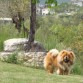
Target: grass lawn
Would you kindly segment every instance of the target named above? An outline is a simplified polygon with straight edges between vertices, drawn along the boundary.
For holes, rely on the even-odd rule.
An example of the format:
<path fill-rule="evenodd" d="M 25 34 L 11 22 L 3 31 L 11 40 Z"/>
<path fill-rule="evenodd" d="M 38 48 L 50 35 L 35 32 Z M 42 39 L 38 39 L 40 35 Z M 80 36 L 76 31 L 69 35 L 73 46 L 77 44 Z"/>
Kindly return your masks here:
<path fill-rule="evenodd" d="M 74 75 L 64 76 L 54 74 L 50 75 L 44 70 L 39 69 L 35 69 L 31 68 L 18 65 L 5 63 L 4 62 L 0 62 L 0 83 L 83 83 L 83 76 L 78 75 Z"/>

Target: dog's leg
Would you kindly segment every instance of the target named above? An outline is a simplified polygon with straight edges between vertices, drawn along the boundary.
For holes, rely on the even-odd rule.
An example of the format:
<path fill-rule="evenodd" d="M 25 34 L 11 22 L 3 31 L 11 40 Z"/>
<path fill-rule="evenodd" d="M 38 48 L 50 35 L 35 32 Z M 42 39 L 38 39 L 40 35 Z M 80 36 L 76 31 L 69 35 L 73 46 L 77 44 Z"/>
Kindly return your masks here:
<path fill-rule="evenodd" d="M 46 69 L 48 73 L 53 74 L 55 68 L 54 67 L 52 64 L 48 64 L 50 65 L 47 65 L 45 69 Z"/>
<path fill-rule="evenodd" d="M 60 68 L 58 68 L 57 73 L 59 75 L 63 75 L 64 74 L 64 70 L 63 70 Z"/>

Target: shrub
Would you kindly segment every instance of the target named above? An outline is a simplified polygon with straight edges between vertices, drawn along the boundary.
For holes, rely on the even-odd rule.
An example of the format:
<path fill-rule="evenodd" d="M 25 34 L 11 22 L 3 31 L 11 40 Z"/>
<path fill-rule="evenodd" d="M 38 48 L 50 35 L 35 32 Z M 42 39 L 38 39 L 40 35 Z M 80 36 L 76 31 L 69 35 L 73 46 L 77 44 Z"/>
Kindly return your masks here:
<path fill-rule="evenodd" d="M 80 60 L 79 61 L 79 57 L 76 61 L 75 66 L 74 64 L 73 72 L 71 73 L 79 75 L 83 75 L 83 67 Z"/>
<path fill-rule="evenodd" d="M 15 53 L 13 54 L 8 56 L 8 60 L 7 58 L 6 62 L 11 63 L 17 64 L 17 54 Z"/>

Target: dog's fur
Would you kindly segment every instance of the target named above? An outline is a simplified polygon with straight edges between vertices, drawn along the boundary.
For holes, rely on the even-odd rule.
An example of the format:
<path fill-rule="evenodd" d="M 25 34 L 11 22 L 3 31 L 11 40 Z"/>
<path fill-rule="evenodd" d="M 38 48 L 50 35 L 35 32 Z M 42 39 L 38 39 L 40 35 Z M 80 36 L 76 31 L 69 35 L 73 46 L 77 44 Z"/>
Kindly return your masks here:
<path fill-rule="evenodd" d="M 57 57 L 59 53 L 60 52 L 56 49 L 51 49 L 53 50 L 50 50 L 47 54 L 44 59 L 44 67 L 48 72 L 49 73 L 53 73 L 55 69 L 55 66 L 57 66 Z"/>
<path fill-rule="evenodd" d="M 56 67 L 57 72 L 56 70 L 57 74 L 62 75 L 66 75 L 70 74 L 71 68 L 72 70 L 72 65 L 73 65 L 75 60 L 75 56 L 73 52 L 72 51 L 62 50 L 59 54 L 59 51 L 55 49 L 53 49 L 49 51 L 45 57 L 44 62 L 44 67 L 48 72 L 49 73 L 53 73 Z"/>

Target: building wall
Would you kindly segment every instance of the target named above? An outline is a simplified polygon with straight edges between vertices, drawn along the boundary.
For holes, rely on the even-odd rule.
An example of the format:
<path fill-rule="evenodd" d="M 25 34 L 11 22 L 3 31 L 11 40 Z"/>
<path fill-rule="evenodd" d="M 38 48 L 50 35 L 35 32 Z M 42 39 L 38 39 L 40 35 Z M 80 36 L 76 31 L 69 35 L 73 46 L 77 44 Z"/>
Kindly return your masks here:
<path fill-rule="evenodd" d="M 83 0 L 71 0 L 72 3 L 78 6 L 83 6 Z"/>

